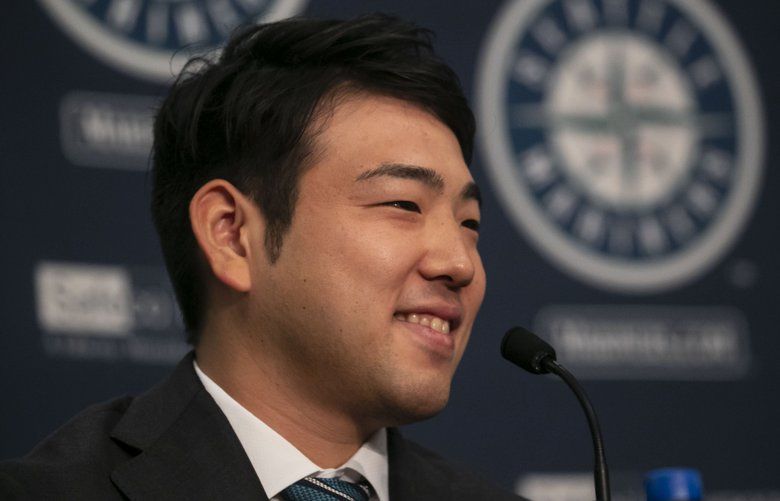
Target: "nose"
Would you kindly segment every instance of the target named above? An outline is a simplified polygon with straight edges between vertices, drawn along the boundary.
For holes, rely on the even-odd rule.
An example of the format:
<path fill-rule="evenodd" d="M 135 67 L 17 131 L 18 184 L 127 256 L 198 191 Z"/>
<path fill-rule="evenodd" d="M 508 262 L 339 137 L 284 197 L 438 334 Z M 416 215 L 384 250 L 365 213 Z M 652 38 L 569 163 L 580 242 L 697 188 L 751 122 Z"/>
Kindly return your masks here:
<path fill-rule="evenodd" d="M 480 264 L 480 259 L 473 236 L 468 235 L 468 230 L 462 227 L 458 221 L 453 219 L 448 221 L 431 222 L 427 238 L 428 245 L 419 267 L 421 275 L 429 281 L 442 281 L 450 288 L 455 289 L 464 287 L 470 284 L 474 279 L 477 268 Z"/>

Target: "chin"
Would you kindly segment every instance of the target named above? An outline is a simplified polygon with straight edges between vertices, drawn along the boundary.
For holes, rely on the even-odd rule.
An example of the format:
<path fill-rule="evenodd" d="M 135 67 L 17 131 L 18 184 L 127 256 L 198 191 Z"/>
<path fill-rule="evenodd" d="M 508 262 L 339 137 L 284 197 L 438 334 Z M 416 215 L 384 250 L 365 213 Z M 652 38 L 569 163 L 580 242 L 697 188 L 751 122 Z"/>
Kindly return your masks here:
<path fill-rule="evenodd" d="M 404 388 L 402 392 L 396 392 L 390 403 L 391 408 L 389 413 L 392 417 L 392 426 L 404 425 L 428 419 L 436 415 L 444 409 L 449 399 L 450 391 L 449 380 L 446 385 L 416 385 Z"/>

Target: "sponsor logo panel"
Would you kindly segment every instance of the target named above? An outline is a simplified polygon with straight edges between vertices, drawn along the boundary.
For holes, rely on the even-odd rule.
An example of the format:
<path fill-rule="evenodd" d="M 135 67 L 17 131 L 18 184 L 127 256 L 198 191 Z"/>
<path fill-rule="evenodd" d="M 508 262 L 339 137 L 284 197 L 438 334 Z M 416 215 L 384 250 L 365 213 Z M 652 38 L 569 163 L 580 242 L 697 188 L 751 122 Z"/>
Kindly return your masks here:
<path fill-rule="evenodd" d="M 560 360 L 579 377 L 589 379 L 699 380 L 733 380 L 742 378 L 748 373 L 751 363 L 751 356 L 747 322 L 741 312 L 730 307 L 638 306 L 551 306 L 540 311 L 535 320 L 535 330 L 555 347 Z"/>
<path fill-rule="evenodd" d="M 152 146 L 154 114 L 158 105 L 158 100 L 154 97 L 90 92 L 71 92 L 64 97 L 60 106 L 60 141 L 66 158 L 75 165 L 145 171 L 149 165 Z"/>
<path fill-rule="evenodd" d="M 129 277 L 123 268 L 115 266 L 81 265 L 45 262 L 39 265 L 35 271 L 36 298 L 39 323 L 46 332 L 57 335 L 68 333 L 87 334 L 94 333 L 102 336 L 115 337 L 126 337 L 133 327 L 134 320 L 131 308 L 131 286 Z"/>
<path fill-rule="evenodd" d="M 125 266 L 45 261 L 38 264 L 34 273 L 36 309 L 44 350 L 49 356 L 81 359 L 128 360 L 137 362 L 169 364 L 176 361 L 188 351 L 182 324 L 170 284 L 163 269 Z"/>

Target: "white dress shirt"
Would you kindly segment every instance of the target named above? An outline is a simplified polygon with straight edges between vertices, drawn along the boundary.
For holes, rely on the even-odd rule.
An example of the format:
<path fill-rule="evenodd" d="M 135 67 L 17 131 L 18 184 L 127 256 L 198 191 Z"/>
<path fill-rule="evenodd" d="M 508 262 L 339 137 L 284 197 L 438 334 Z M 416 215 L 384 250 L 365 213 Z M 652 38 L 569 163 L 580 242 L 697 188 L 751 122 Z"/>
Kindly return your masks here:
<path fill-rule="evenodd" d="M 304 477 L 338 478 L 348 481 L 357 482 L 362 476 L 370 483 L 373 489 L 371 501 L 389 501 L 387 437 L 385 428 L 378 431 L 341 467 L 334 469 L 322 469 L 310 460 L 293 445 L 236 401 L 202 371 L 196 362 L 192 361 L 195 371 L 205 388 L 225 415 L 244 449 L 270 501 L 280 501 L 279 494 L 286 488 Z"/>

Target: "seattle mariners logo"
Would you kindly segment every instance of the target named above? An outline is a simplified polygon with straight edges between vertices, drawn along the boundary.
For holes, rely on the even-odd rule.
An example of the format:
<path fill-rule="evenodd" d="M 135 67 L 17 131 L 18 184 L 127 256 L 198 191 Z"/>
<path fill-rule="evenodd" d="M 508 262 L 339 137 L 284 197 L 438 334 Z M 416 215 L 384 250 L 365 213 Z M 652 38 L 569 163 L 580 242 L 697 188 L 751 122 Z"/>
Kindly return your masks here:
<path fill-rule="evenodd" d="M 510 217 L 539 250 L 567 272 L 598 287 L 623 292 L 653 292 L 684 284 L 707 270 L 729 249 L 749 216 L 758 191 L 763 158 L 763 119 L 753 72 L 731 28 L 707 0 L 513 0 L 498 15 L 486 42 L 478 76 L 478 109 L 483 150 L 492 182 Z"/>
<path fill-rule="evenodd" d="M 38 0 L 68 34 L 96 57 L 117 68 L 143 78 L 165 82 L 177 74 L 191 54 L 181 49 L 196 48 L 199 52 L 218 46 L 236 26 L 249 22 L 270 22 L 297 14 L 303 10 L 307 0 Z"/>

